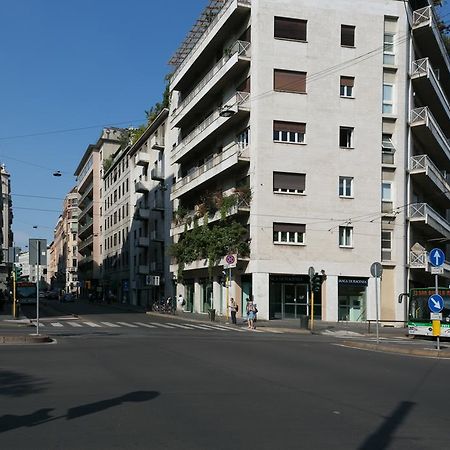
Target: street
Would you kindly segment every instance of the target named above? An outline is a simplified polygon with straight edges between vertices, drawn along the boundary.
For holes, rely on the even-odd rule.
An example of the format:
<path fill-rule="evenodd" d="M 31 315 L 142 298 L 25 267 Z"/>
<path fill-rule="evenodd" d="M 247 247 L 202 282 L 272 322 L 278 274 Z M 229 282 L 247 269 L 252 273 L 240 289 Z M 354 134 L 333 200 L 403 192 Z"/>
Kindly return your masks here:
<path fill-rule="evenodd" d="M 446 448 L 450 433 L 445 411 L 445 384 L 450 372 L 450 361 L 382 354 L 346 348 L 331 337 L 231 330 L 212 324 L 208 327 L 196 328 L 167 316 L 155 317 L 133 312 L 125 312 L 92 305 L 91 312 L 74 319 L 67 314 L 43 320 L 45 332 L 56 339 L 56 343 L 1 347 L 0 391 L 2 408 L 0 420 L 1 447 L 7 449 L 240 449 L 252 447 L 263 449 L 426 449 L 434 447 Z M 68 313 L 75 308 L 90 308 L 77 305 L 62 305 Z M 108 326 L 101 323 L 134 325 Z"/>

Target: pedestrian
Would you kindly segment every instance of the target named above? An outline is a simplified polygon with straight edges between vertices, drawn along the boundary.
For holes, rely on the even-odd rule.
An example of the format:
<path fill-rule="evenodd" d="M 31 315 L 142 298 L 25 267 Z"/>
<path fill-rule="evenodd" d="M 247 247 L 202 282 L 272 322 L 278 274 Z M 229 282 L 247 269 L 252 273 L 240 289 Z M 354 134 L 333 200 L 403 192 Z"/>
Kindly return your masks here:
<path fill-rule="evenodd" d="M 236 314 L 238 310 L 238 306 L 233 297 L 232 299 L 231 297 L 229 306 L 232 322 L 232 323 L 236 325 L 237 324 L 236 319 Z"/>
<path fill-rule="evenodd" d="M 248 328 L 251 329 L 256 329 L 255 321 L 257 312 L 256 304 L 254 304 L 253 300 L 249 299 L 247 302 L 247 307 L 246 305 Z"/>
<path fill-rule="evenodd" d="M 184 298 L 182 294 L 180 293 L 177 300 L 178 304 L 178 309 L 181 310 L 185 311 L 185 309 L 184 307 L 186 303 Z"/>

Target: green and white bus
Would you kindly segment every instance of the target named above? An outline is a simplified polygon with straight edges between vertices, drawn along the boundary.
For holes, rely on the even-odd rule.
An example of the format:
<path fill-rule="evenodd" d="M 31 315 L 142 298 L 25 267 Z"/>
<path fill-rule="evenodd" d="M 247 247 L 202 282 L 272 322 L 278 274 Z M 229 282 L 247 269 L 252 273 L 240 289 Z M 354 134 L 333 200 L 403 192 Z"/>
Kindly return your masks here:
<path fill-rule="evenodd" d="M 411 289 L 409 296 L 408 309 L 408 335 L 429 336 L 433 336 L 432 329 L 432 322 L 430 318 L 430 311 L 428 305 L 428 300 L 430 296 L 436 293 L 435 288 L 429 287 L 431 288 L 421 288 Z M 442 311 L 442 315 L 440 336 L 450 338 L 450 289 L 446 288 L 439 288 L 438 292 L 442 297 L 444 301 L 444 307 Z"/>

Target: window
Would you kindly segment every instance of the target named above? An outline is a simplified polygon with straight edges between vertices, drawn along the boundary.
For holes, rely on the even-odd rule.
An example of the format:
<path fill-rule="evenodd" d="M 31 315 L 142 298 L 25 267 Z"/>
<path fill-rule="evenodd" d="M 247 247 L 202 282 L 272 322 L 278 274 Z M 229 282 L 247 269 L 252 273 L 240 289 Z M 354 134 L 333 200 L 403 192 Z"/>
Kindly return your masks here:
<path fill-rule="evenodd" d="M 339 146 L 342 148 L 353 148 L 353 133 L 354 129 L 349 127 L 340 127 L 339 140 Z"/>
<path fill-rule="evenodd" d="M 385 83 L 383 85 L 383 101 L 382 110 L 383 114 L 392 114 L 394 111 L 393 99 L 394 95 L 394 85 Z"/>
<path fill-rule="evenodd" d="M 381 233 L 381 256 L 382 260 L 388 261 L 392 260 L 392 231 L 388 231 L 382 230 Z"/>
<path fill-rule="evenodd" d="M 395 149 L 394 145 L 392 141 L 392 135 L 383 133 L 382 136 L 382 163 L 387 164 L 394 164 L 394 157 Z"/>
<path fill-rule="evenodd" d="M 341 76 L 340 79 L 340 96 L 343 97 L 353 97 L 354 77 Z"/>
<path fill-rule="evenodd" d="M 273 121 L 273 138 L 275 142 L 295 143 L 296 144 L 304 143 L 305 137 L 306 123 L 289 122 L 279 121 Z"/>
<path fill-rule="evenodd" d="M 393 189 L 392 182 L 388 181 L 384 181 L 382 182 L 381 193 L 382 201 L 385 202 L 392 202 L 393 200 Z"/>
<path fill-rule="evenodd" d="M 341 46 L 352 47 L 356 46 L 355 45 L 355 26 L 347 25 L 341 25 Z"/>
<path fill-rule="evenodd" d="M 290 18 L 278 17 L 274 17 L 274 36 L 275 38 L 295 40 L 298 41 L 306 41 L 307 33 L 307 21 L 305 20 Z"/>
<path fill-rule="evenodd" d="M 302 93 L 306 93 L 306 72 L 289 71 L 287 70 L 274 69 L 274 90 L 279 92 Z"/>
<path fill-rule="evenodd" d="M 353 196 L 353 178 L 351 177 L 339 177 L 339 196 L 342 197 L 352 198 Z"/>
<path fill-rule="evenodd" d="M 273 191 L 279 193 L 293 193 L 297 194 L 304 193 L 305 187 L 305 181 L 306 175 L 297 173 L 273 172 Z"/>
<path fill-rule="evenodd" d="M 396 36 L 392 33 L 385 33 L 384 35 L 383 56 L 383 64 L 390 65 L 394 65 L 395 63 L 394 42 L 394 36 Z"/>
<path fill-rule="evenodd" d="M 345 226 L 340 226 L 339 229 L 339 246 L 342 247 L 352 247 L 353 227 Z"/>
<path fill-rule="evenodd" d="M 294 244 L 304 244 L 305 231 L 306 225 L 302 224 L 275 223 L 273 225 L 273 243 Z"/>
<path fill-rule="evenodd" d="M 237 136 L 237 141 L 238 147 L 242 149 L 247 147 L 249 146 L 250 138 L 250 128 L 247 128 L 238 135 Z"/>

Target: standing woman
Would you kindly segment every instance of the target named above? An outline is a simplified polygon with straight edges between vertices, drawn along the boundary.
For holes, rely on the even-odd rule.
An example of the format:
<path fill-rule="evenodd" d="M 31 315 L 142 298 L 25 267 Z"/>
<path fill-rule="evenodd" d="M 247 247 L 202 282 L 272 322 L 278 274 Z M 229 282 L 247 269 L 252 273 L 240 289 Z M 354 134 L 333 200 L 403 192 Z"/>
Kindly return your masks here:
<path fill-rule="evenodd" d="M 248 328 L 250 329 L 254 329 L 254 320 L 256 315 L 254 306 L 253 301 L 249 299 L 247 302 L 246 308 L 247 316 Z"/>

